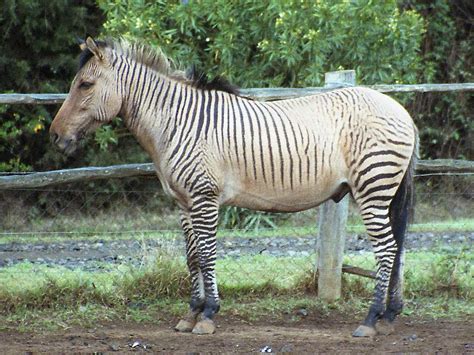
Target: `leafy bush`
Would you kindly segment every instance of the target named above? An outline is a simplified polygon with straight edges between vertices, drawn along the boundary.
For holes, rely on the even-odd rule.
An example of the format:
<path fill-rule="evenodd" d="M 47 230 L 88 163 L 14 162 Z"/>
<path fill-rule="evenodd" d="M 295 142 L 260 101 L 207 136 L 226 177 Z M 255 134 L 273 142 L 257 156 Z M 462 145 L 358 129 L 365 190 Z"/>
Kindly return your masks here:
<path fill-rule="evenodd" d="M 423 61 L 423 67 L 419 76 L 421 82 L 455 83 L 474 82 L 473 64 L 474 38 L 471 15 L 474 11 L 474 3 L 469 0 L 436 0 L 432 1 L 416 0 L 405 0 L 401 2 L 402 8 L 417 11 L 425 20 L 426 32 L 423 38 L 420 55 Z M 427 93 L 411 95 L 411 99 L 407 103 L 407 108 L 415 118 L 420 129 L 422 158 L 447 158 L 474 159 L 474 152 L 472 148 L 472 141 L 474 137 L 474 122 L 471 117 L 474 105 L 474 95 L 469 92 L 459 92 L 455 93 Z"/>
<path fill-rule="evenodd" d="M 92 0 L 76 2 L 55 0 L 51 1 L 4 0 L 0 9 L 0 28 L 2 35 L 2 48 L 0 55 L 0 92 L 46 93 L 67 91 L 69 83 L 77 68 L 76 58 L 78 51 L 75 41 L 76 36 L 82 36 L 88 30 L 93 33 L 98 31 L 102 18 L 101 13 Z M 64 161 L 60 156 L 52 154 L 47 135 L 47 129 L 53 113 L 58 108 L 49 106 L 11 105 L 0 105 L 0 171 L 19 171 L 42 167 L 54 161 Z"/>
<path fill-rule="evenodd" d="M 104 25 L 106 33 L 111 35 L 138 38 L 164 49 L 169 55 L 180 63 L 197 64 L 214 74 L 223 74 L 241 86 L 250 87 L 281 86 L 288 87 L 321 85 L 325 72 L 340 69 L 356 69 L 359 82 L 367 84 L 371 83 L 416 82 L 416 73 L 422 67 L 418 53 L 423 33 L 423 21 L 415 11 L 398 11 L 396 0 L 370 3 L 325 0 L 319 1 L 260 1 L 242 0 L 229 2 L 224 0 L 207 0 L 183 2 L 161 2 L 153 3 L 142 1 L 98 0 L 99 4 L 108 17 Z"/>

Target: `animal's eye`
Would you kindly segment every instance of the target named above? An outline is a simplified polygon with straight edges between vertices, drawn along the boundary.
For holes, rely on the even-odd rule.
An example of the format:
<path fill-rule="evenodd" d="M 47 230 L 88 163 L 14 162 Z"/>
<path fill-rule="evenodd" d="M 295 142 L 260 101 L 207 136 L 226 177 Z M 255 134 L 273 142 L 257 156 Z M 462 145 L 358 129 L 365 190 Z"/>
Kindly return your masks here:
<path fill-rule="evenodd" d="M 79 86 L 80 89 L 87 89 L 91 88 L 94 84 L 90 82 L 82 82 Z"/>

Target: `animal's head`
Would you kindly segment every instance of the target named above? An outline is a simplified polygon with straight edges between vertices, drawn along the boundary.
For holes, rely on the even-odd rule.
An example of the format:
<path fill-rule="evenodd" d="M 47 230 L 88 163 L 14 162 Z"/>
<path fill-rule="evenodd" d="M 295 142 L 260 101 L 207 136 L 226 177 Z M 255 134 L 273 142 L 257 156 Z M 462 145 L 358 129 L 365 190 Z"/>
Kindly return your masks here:
<path fill-rule="evenodd" d="M 86 134 L 95 130 L 103 124 L 108 122 L 118 115 L 122 104 L 122 100 L 118 93 L 115 74 L 112 64 L 113 60 L 111 49 L 102 42 L 95 41 L 92 37 L 88 36 L 86 40 L 80 45 L 82 51 L 81 56 L 80 68 L 72 82 L 68 96 L 56 115 L 50 127 L 51 140 L 58 146 L 60 150 L 69 155 L 75 151 L 78 143 Z"/>

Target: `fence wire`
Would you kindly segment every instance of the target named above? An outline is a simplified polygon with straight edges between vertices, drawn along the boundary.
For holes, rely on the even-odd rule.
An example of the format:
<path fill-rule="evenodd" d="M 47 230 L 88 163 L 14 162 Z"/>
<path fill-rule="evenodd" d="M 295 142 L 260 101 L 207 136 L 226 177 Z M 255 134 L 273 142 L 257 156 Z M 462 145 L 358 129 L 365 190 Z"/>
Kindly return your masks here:
<path fill-rule="evenodd" d="M 172 200 L 164 195 L 159 184 L 152 178 L 130 178 L 126 179 L 62 185 L 55 188 L 44 188 L 0 191 L 0 271 L 26 264 L 36 266 L 39 270 L 43 267 L 57 267 L 88 272 L 108 272 L 124 265 L 139 268 L 157 260 L 158 255 L 168 254 L 184 262 L 185 247 L 179 224 L 178 210 Z M 257 227 L 228 229 L 222 226 L 218 233 L 218 275 L 228 283 L 244 284 L 250 280 L 261 282 L 273 282 L 283 286 L 290 286 L 301 274 L 314 272 L 317 232 L 318 209 L 313 209 L 299 213 L 262 215 L 266 219 L 270 219 L 276 227 Z M 435 175 L 423 175 L 416 178 L 417 197 L 414 223 L 406 239 L 407 251 L 434 250 L 447 253 L 473 244 L 474 240 L 474 180 L 473 176 Z M 373 269 L 374 263 L 370 245 L 356 207 L 352 202 L 350 206 L 345 249 L 346 263 Z M 18 272 L 32 272 L 28 269 L 17 268 Z"/>

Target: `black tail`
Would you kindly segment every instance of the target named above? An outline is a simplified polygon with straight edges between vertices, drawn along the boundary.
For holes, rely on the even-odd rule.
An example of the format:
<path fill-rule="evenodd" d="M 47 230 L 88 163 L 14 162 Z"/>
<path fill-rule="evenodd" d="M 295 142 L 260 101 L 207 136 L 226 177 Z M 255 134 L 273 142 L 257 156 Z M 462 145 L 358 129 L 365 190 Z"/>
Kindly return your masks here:
<path fill-rule="evenodd" d="M 402 181 L 390 205 L 390 219 L 392 227 L 392 231 L 395 239 L 400 248 L 403 243 L 404 237 L 408 223 L 413 222 L 414 212 L 415 193 L 414 188 L 414 176 L 418 153 L 418 136 L 415 130 L 415 144 L 411 159 Z"/>

